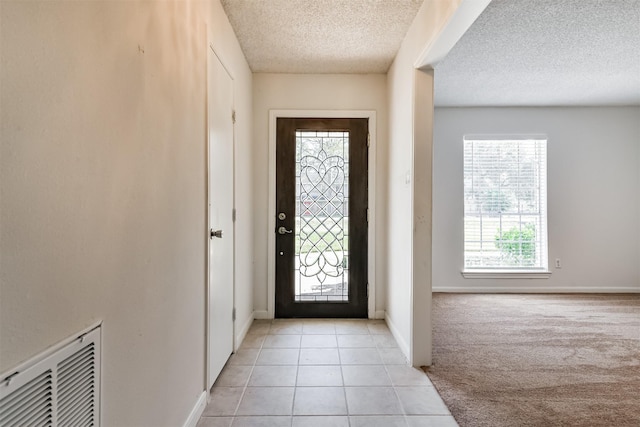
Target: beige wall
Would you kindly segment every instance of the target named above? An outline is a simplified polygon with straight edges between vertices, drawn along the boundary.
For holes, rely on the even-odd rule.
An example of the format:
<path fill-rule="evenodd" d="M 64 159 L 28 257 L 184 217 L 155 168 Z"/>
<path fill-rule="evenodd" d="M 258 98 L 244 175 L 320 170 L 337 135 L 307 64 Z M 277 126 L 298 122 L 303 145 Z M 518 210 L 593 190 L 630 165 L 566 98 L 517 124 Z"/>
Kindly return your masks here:
<path fill-rule="evenodd" d="M 377 174 L 376 195 L 377 235 L 376 274 L 377 278 L 376 299 L 376 310 L 384 310 L 386 253 L 384 252 L 386 235 L 384 226 L 386 213 L 387 133 L 387 108 L 386 75 L 330 75 L 254 74 L 254 161 L 253 165 L 255 193 L 254 206 L 255 213 L 254 236 L 256 244 L 254 249 L 255 269 L 255 311 L 267 314 L 267 286 L 268 276 L 267 255 L 269 250 L 267 242 L 268 234 L 268 216 L 276 214 L 268 211 L 268 178 L 269 110 L 375 110 L 377 121 Z"/>
<path fill-rule="evenodd" d="M 206 52 L 208 39 L 218 45 L 234 77 L 238 115 L 236 154 L 240 168 L 247 167 L 251 137 L 251 75 L 220 5 L 184 1 L 144 2 L 22 2 L 2 1 L 0 15 L 1 146 L 0 151 L 0 371 L 6 370 L 98 320 L 103 320 L 103 349 L 102 418 L 105 426 L 182 426 L 204 388 L 206 221 Z M 251 317 L 251 283 L 250 252 L 252 232 L 238 234 L 239 284 L 237 295 L 240 320 Z M 237 177 L 239 222 L 251 230 L 251 180 Z"/>
<path fill-rule="evenodd" d="M 537 108 L 437 108 L 435 117 L 433 281 L 434 291 L 445 291 L 622 292 L 640 292 L 640 239 L 633 238 L 640 233 L 640 115 L 639 107 Z M 548 138 L 548 225 L 550 278 L 530 280 L 520 279 L 466 279 L 460 274 L 464 264 L 463 229 L 463 138 L 465 134 L 546 134 Z M 562 269 L 553 268 L 556 257 L 561 260 Z"/>
<path fill-rule="evenodd" d="M 387 270 L 387 297 L 386 301 L 387 319 L 400 345 L 407 354 L 411 353 L 413 334 L 412 325 L 414 264 L 413 242 L 414 238 L 414 199 L 421 205 L 423 210 L 430 211 L 431 205 L 430 194 L 427 188 L 414 186 L 414 96 L 428 96 L 429 94 L 416 94 L 414 82 L 415 64 L 423 52 L 436 37 L 458 6 L 461 0 L 438 0 L 436 1 L 425 1 L 408 32 L 388 73 L 389 127 L 388 194 L 387 205 L 388 213 L 386 227 L 388 237 L 387 244 L 388 263 Z M 423 287 L 430 287 L 430 273 L 428 265 L 423 265 L 416 277 Z M 425 297 L 421 307 L 427 312 L 426 320 L 430 309 L 430 293 L 424 293 Z M 430 331 L 431 327 L 430 323 L 415 326 Z M 429 240 L 430 236 L 420 234 L 417 238 Z M 420 230 L 426 230 L 430 227 L 424 226 Z M 415 120 L 431 120 L 427 118 Z M 429 184 L 423 180 L 421 184 Z"/>

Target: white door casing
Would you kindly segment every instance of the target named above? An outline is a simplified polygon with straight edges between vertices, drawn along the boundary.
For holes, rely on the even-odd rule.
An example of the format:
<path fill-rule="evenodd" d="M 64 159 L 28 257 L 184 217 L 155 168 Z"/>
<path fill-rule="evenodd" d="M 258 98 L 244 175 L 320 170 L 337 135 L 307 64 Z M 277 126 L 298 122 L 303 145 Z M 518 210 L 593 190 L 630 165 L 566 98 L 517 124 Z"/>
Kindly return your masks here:
<path fill-rule="evenodd" d="M 368 192 L 369 222 L 368 233 L 368 281 L 369 285 L 368 300 L 368 317 L 384 319 L 384 310 L 376 311 L 376 208 L 376 186 L 377 158 L 376 154 L 377 126 L 376 111 L 370 110 L 269 110 L 269 140 L 268 157 L 269 171 L 268 216 L 268 233 L 266 237 L 268 248 L 275 248 L 275 234 L 276 220 L 275 216 L 276 206 L 276 123 L 279 117 L 320 117 L 343 118 L 369 118 L 369 129 Z M 267 265 L 267 311 L 255 310 L 254 315 L 256 319 L 273 319 L 275 314 L 275 251 L 270 250 L 266 253 L 268 258 Z"/>
<path fill-rule="evenodd" d="M 232 214 L 234 198 L 234 133 L 232 116 L 233 106 L 233 80 L 211 46 L 208 50 L 208 98 L 208 219 L 209 229 L 208 262 L 207 323 L 207 389 L 210 389 L 233 351 L 234 322 L 232 317 L 234 304 L 234 235 Z M 214 236 L 213 231 L 220 231 L 222 236 Z"/>

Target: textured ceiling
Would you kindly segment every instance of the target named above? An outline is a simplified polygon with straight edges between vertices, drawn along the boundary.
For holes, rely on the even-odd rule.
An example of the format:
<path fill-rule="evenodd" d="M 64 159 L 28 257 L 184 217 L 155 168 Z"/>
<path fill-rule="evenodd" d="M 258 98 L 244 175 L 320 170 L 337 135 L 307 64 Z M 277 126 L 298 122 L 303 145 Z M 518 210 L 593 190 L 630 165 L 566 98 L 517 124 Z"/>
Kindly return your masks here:
<path fill-rule="evenodd" d="M 386 73 L 392 62 L 408 29 L 424 0 L 220 0 L 243 49 L 252 72 L 297 73 Z"/>
<path fill-rule="evenodd" d="M 435 100 L 437 106 L 495 106 L 612 105 L 640 105 L 640 0 L 493 0 L 444 60 L 435 67 Z"/>

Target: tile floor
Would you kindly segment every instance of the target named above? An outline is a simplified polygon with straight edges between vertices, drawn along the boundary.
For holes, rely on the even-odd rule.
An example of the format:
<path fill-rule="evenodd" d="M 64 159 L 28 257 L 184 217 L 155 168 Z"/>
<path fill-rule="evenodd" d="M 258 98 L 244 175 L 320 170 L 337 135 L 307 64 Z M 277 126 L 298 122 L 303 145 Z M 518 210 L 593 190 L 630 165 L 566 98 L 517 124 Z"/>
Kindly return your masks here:
<path fill-rule="evenodd" d="M 231 357 L 211 391 L 211 400 L 198 423 L 198 427 L 440 427 L 458 426 L 428 378 L 422 371 L 410 367 L 384 322 L 379 320 L 312 319 L 300 320 L 255 321 L 237 353 Z"/>

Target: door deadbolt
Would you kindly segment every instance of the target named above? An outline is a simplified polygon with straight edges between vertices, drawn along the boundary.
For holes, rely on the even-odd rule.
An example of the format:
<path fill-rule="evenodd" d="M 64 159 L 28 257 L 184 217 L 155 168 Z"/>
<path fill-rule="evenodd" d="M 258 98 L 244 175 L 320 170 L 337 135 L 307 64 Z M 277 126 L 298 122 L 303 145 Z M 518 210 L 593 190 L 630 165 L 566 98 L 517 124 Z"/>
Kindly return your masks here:
<path fill-rule="evenodd" d="M 278 219 L 281 220 L 285 220 L 286 218 L 286 214 L 282 212 L 278 214 Z"/>
<path fill-rule="evenodd" d="M 210 232 L 210 238 L 214 238 L 214 237 L 218 238 L 222 238 L 223 236 L 223 231 L 221 230 L 215 230 L 211 229 Z"/>

